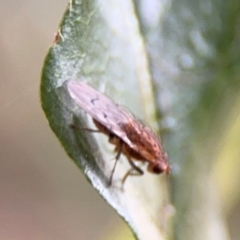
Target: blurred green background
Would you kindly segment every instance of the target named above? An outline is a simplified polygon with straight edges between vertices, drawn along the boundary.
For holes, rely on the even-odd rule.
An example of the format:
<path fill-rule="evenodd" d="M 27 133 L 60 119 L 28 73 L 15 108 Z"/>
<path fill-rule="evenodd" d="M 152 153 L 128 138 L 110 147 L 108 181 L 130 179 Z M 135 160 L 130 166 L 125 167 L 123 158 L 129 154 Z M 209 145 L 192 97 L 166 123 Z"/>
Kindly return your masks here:
<path fill-rule="evenodd" d="M 60 21 L 67 6 L 67 1 L 25 1 L 12 1 L 0 1 L 0 47 L 1 51 L 0 58 L 0 94 L 1 98 L 0 105 L 0 193 L 0 233 L 1 239 L 59 239 L 125 239 L 133 237 L 131 233 L 123 222 L 87 182 L 83 175 L 62 149 L 56 138 L 50 129 L 41 108 L 39 98 L 39 87 L 43 60 L 54 39 L 54 34 L 57 30 Z M 219 187 L 219 199 L 223 207 L 223 214 L 226 218 L 229 228 L 229 233 L 232 239 L 236 240 L 240 238 L 239 228 L 240 224 L 239 178 L 240 134 L 240 98 L 235 98 L 234 104 L 230 103 L 223 106 L 231 113 L 220 136 L 219 152 L 214 156 L 216 160 L 212 176 Z"/>

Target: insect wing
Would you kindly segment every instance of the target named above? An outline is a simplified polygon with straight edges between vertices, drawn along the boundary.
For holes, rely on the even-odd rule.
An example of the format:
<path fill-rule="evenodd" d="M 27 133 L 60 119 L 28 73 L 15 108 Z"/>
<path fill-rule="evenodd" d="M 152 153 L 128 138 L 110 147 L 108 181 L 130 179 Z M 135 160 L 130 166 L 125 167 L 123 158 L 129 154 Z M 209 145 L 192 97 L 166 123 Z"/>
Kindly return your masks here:
<path fill-rule="evenodd" d="M 121 127 L 123 125 L 128 123 L 130 116 L 115 103 L 110 99 L 104 95 L 83 82 L 70 80 L 67 83 L 67 88 L 69 93 L 71 97 L 75 102 L 78 105 L 90 115 L 94 119 L 98 121 L 103 125 L 110 131 L 115 134 L 125 142 L 130 147 L 134 149 L 135 147 Z"/>

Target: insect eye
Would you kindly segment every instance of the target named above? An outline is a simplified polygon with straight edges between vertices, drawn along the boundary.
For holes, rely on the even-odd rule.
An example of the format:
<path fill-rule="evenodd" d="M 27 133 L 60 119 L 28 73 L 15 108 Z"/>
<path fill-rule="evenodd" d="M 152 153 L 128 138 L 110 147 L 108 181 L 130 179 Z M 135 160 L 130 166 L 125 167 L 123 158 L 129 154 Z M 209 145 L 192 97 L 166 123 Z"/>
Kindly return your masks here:
<path fill-rule="evenodd" d="M 161 164 L 157 164 L 153 166 L 152 171 L 157 174 L 160 174 L 164 172 L 166 170 L 162 168 Z"/>
<path fill-rule="evenodd" d="M 170 167 L 168 163 L 160 161 L 159 161 L 154 164 L 149 164 L 148 167 L 148 171 L 152 173 L 159 174 L 163 173 L 164 171 L 167 174 L 171 173 L 170 172 Z"/>

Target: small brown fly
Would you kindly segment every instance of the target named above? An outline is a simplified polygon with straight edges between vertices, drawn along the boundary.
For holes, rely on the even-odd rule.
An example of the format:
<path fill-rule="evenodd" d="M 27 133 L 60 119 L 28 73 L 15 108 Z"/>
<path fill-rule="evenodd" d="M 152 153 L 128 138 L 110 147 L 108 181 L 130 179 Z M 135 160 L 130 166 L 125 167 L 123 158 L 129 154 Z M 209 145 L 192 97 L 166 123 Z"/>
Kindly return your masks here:
<path fill-rule="evenodd" d="M 77 105 L 79 106 L 92 117 L 95 124 L 98 130 L 85 129 L 94 132 L 100 132 L 106 134 L 109 138 L 109 142 L 115 145 L 116 159 L 110 178 L 109 185 L 111 183 L 116 164 L 122 152 L 126 156 L 129 162 L 132 167 L 123 178 L 123 183 L 129 175 L 143 175 L 143 170 L 134 164 L 133 160 L 149 162 L 147 170 L 152 173 L 159 174 L 165 172 L 169 175 L 170 168 L 167 157 L 167 154 L 165 153 L 159 140 L 152 130 L 136 119 L 120 106 L 104 95 L 85 83 L 79 81 L 69 80 L 67 83 L 67 88 L 70 95 Z"/>

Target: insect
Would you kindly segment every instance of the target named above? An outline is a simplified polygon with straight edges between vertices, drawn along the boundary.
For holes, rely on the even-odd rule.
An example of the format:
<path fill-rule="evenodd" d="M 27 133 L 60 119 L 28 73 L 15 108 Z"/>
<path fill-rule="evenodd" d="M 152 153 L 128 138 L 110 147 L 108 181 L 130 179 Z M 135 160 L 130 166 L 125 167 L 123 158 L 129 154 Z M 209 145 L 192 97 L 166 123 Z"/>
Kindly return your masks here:
<path fill-rule="evenodd" d="M 113 174 L 115 170 L 117 162 L 121 154 L 124 154 L 132 167 L 123 178 L 123 183 L 129 175 L 141 175 L 144 173 L 142 169 L 135 165 L 134 160 L 144 162 L 148 162 L 147 170 L 152 173 L 159 174 L 165 172 L 169 175 L 170 167 L 168 161 L 167 155 L 164 151 L 162 146 L 159 140 L 152 130 L 134 117 L 111 99 L 104 95 L 85 83 L 73 80 L 67 80 L 67 89 L 71 97 L 75 102 L 81 108 L 92 117 L 95 124 L 98 130 L 88 129 L 84 129 L 94 132 L 99 132 L 103 133 L 109 137 L 109 142 L 115 145 L 116 159 L 110 178 L 109 185 L 111 185 Z"/>

